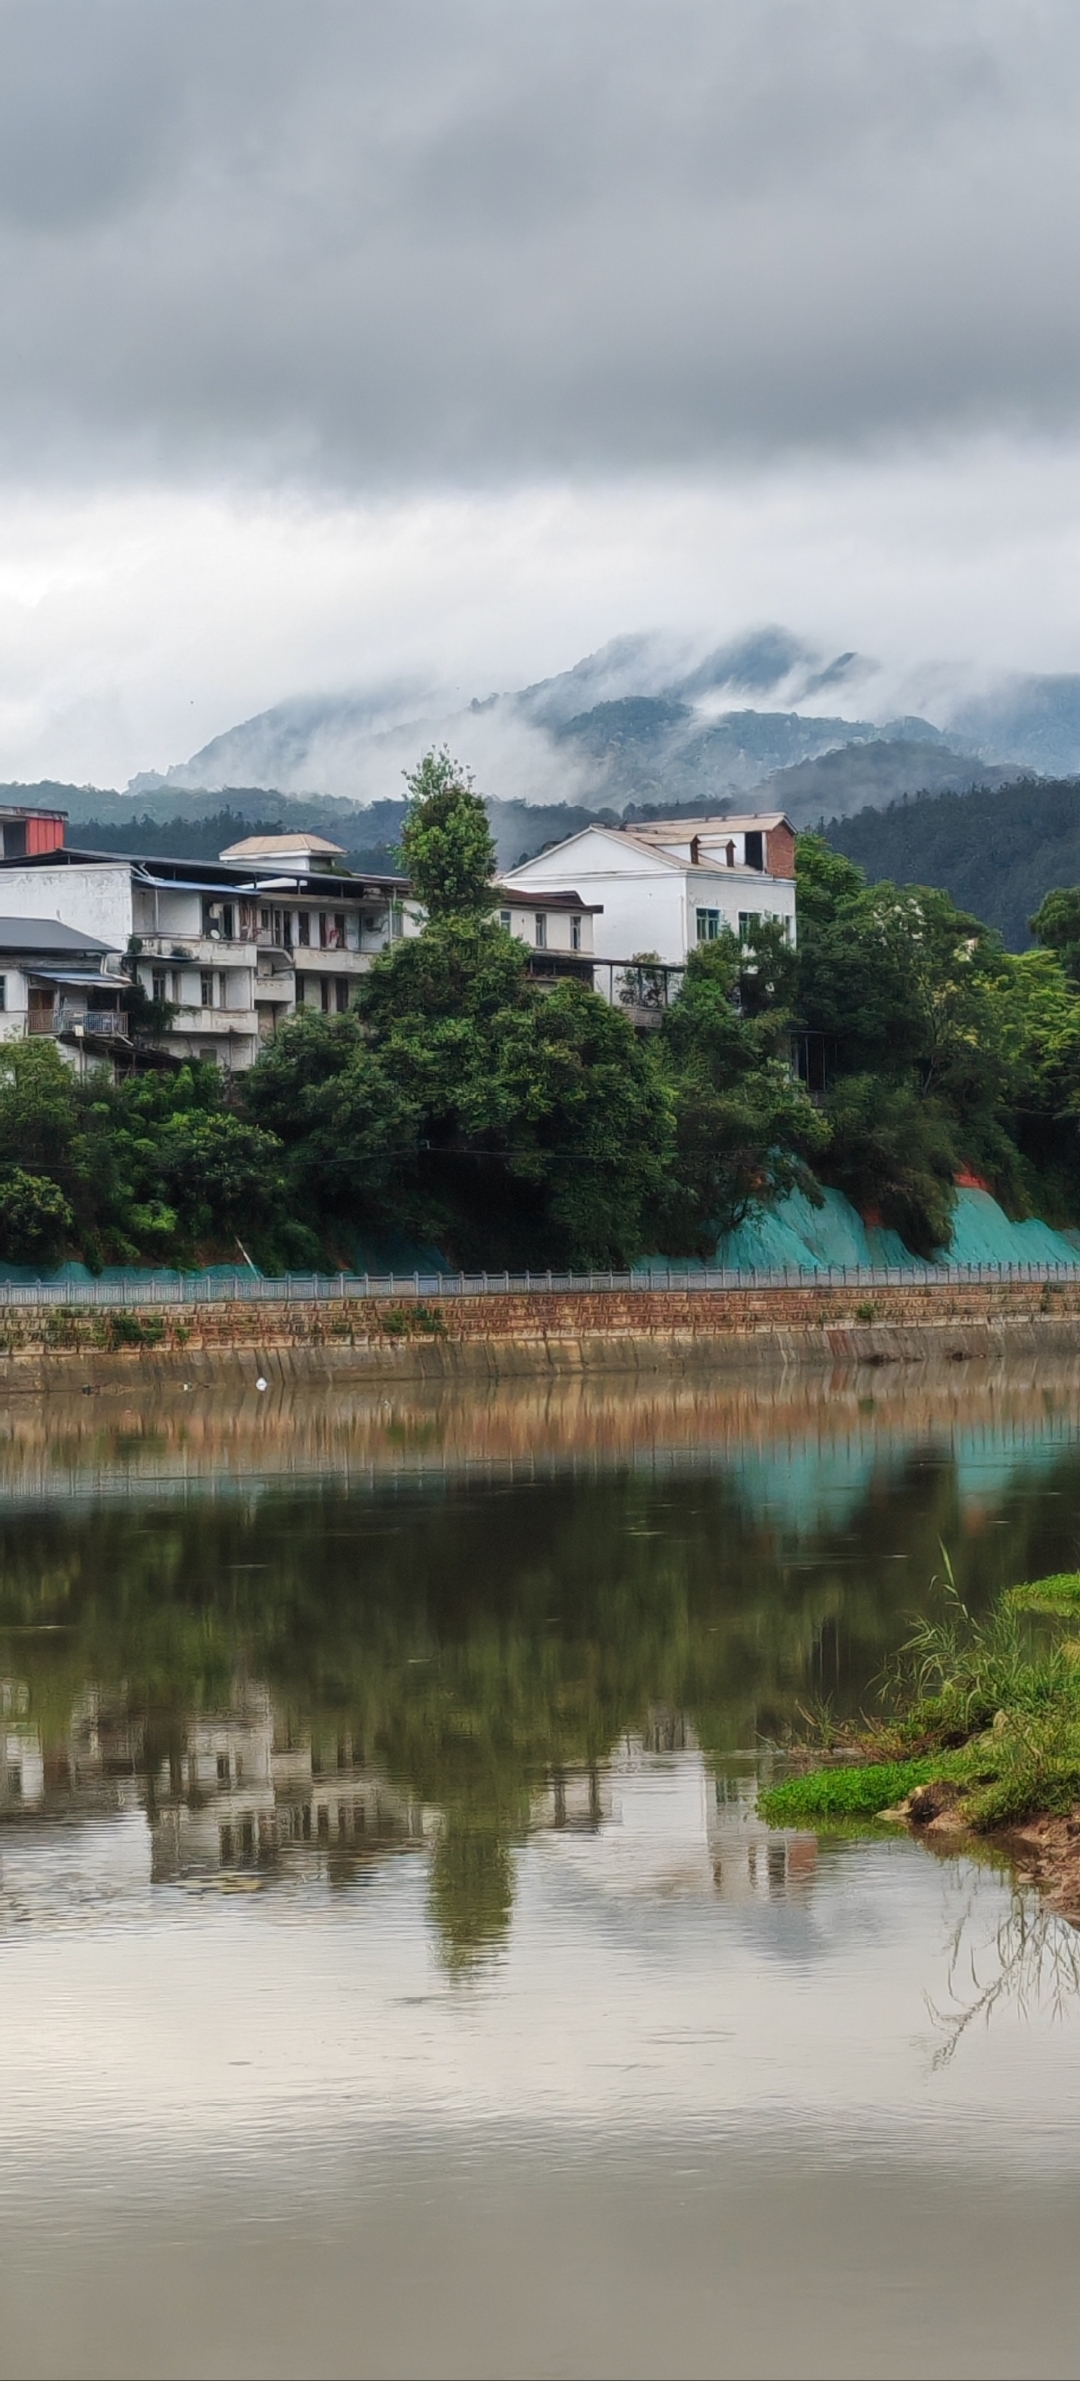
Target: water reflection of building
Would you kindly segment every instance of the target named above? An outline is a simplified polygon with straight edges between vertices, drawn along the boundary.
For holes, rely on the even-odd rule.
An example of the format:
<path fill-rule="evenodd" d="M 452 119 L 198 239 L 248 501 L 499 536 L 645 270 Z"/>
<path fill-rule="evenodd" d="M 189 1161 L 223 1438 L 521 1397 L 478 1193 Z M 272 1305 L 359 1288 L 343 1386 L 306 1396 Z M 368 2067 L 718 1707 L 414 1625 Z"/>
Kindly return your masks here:
<path fill-rule="evenodd" d="M 92 1687 L 79 1693 L 61 1738 L 45 1738 L 33 1720 L 24 1686 L 0 1680 L 0 1828 L 36 1822 L 145 1815 L 148 1868 L 151 1883 L 325 1875 L 342 1881 L 383 1860 L 428 1847 L 442 1820 L 362 1760 L 347 1733 L 324 1741 L 304 1730 L 295 1734 L 264 1684 L 239 1681 L 227 1711 L 167 1717 L 131 1713 L 120 1693 L 111 1699 Z M 817 1841 L 811 1834 L 769 1830 L 756 1814 L 756 1778 L 707 1761 L 684 1714 L 657 1707 L 640 1734 L 625 1736 L 602 1764 L 552 1770 L 532 1799 L 530 1830 L 606 1891 L 631 1897 L 751 1899 L 798 1891 L 813 1875 Z"/>
<path fill-rule="evenodd" d="M 64 1820 L 145 1810 L 150 1836 L 150 1872 L 153 1883 L 248 1873 L 340 1872 L 424 1845 L 432 1828 L 429 1814 L 356 1757 L 350 1737 L 339 1737 L 330 1748 L 288 1734 L 263 1686 L 242 1683 L 228 1712 L 192 1716 L 163 1730 L 88 1689 L 78 1697 L 62 1739 L 46 1741 L 28 1715 L 28 1697 L 18 1681 L 0 1681 L 0 1822 Z"/>
<path fill-rule="evenodd" d="M 814 1874 L 818 1841 L 812 1833 L 769 1829 L 756 1812 L 757 1778 L 751 1771 L 711 1766 L 695 1743 L 692 1729 L 683 1716 L 656 1712 L 643 1734 L 625 1738 L 601 1770 L 559 1773 L 533 1801 L 533 1828 L 565 1837 L 564 1856 L 601 1888 L 624 1894 L 746 1902 L 804 1890 Z"/>

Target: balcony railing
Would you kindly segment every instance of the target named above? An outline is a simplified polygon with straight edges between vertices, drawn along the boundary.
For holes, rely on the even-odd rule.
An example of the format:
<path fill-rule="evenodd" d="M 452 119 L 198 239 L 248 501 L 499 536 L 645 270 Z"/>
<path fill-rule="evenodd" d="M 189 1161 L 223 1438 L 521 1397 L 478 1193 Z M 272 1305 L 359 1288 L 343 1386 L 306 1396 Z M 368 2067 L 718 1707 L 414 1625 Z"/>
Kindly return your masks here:
<path fill-rule="evenodd" d="M 86 1035 L 110 1039 L 130 1037 L 128 1013 L 115 1009 L 86 1009 L 62 1002 L 51 1014 L 32 1012 L 29 1018 L 29 1032 L 60 1036 L 80 1031 Z"/>

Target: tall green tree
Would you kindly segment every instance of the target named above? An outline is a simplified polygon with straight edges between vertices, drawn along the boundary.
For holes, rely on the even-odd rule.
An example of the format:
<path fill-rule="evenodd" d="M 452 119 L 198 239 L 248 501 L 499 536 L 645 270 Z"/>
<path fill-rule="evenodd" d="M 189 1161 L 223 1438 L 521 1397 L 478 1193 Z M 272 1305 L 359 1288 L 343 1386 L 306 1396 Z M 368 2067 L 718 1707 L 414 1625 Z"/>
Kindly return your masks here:
<path fill-rule="evenodd" d="M 1015 1212 L 1025 1213 L 1031 1196 L 1012 1112 L 1018 1084 L 1019 1041 L 1009 1030 L 1009 998 L 1018 989 L 1000 939 L 935 889 L 866 883 L 860 871 L 812 835 L 799 838 L 799 1006 L 803 1025 L 824 1038 L 829 1084 L 824 1107 L 832 1138 L 822 1170 L 864 1210 L 874 1209 L 920 1253 L 932 1254 L 949 1239 L 956 1173 L 969 1166 L 988 1179 Z"/>
<path fill-rule="evenodd" d="M 427 752 L 414 772 L 406 772 L 409 805 L 402 834 L 401 855 L 414 892 L 430 920 L 452 917 L 481 919 L 490 913 L 497 856 L 483 799 L 476 793 L 471 775 L 443 748 Z"/>

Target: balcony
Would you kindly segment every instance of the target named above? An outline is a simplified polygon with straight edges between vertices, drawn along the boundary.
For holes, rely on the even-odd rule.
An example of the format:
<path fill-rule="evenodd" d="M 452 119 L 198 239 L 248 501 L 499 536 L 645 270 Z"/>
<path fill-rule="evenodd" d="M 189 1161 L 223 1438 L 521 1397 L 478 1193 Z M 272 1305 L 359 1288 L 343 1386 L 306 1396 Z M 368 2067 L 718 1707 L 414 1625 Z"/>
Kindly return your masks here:
<path fill-rule="evenodd" d="M 116 1009 L 102 1010 L 78 1007 L 68 1003 L 62 1003 L 54 1009 L 33 1009 L 28 1013 L 27 1030 L 30 1035 L 46 1035 L 55 1038 L 76 1033 L 103 1039 L 129 1039 L 129 1019 L 127 1013 Z"/>

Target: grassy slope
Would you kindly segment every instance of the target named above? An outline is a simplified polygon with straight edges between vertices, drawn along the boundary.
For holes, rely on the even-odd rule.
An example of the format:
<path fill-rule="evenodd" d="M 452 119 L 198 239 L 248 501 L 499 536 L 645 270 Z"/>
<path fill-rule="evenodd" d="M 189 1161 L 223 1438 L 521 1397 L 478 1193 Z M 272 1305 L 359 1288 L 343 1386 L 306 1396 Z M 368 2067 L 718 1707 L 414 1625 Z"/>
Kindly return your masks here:
<path fill-rule="evenodd" d="M 1038 1813 L 1070 1811 L 1080 1800 L 1080 1638 L 1073 1633 L 1080 1622 L 1080 1574 L 1065 1574 L 1007 1591 L 984 1625 L 975 1622 L 952 1590 L 946 1620 L 920 1626 L 901 1654 L 893 1684 L 894 1713 L 861 1739 L 864 1761 L 830 1765 L 763 1791 L 759 1802 L 764 1816 L 772 1825 L 814 1825 L 834 1819 L 870 1817 L 901 1802 L 919 1786 L 946 1781 L 958 1791 L 958 1816 L 977 1831 L 1005 1827 Z"/>

